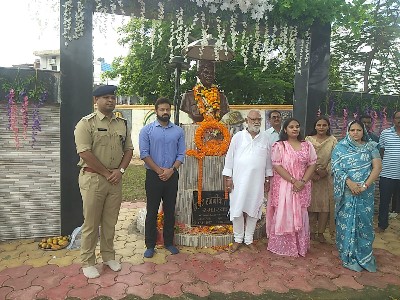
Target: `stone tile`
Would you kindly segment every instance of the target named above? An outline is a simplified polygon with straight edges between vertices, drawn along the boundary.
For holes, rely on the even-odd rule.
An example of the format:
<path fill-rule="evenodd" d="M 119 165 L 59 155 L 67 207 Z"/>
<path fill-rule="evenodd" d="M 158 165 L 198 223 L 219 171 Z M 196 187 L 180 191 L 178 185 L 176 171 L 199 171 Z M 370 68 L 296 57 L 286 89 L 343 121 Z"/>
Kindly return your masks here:
<path fill-rule="evenodd" d="M 242 272 L 238 270 L 230 269 L 226 270 L 228 271 L 220 272 L 219 278 L 222 280 L 230 281 L 233 282 L 237 280 L 239 278 L 241 278 L 243 272 Z"/>
<path fill-rule="evenodd" d="M 15 257 L 17 258 L 13 258 L 6 260 L 2 260 L 1 263 L 9 268 L 13 268 L 21 266 L 25 264 L 29 259 L 30 258 L 24 257 Z"/>
<path fill-rule="evenodd" d="M 107 296 L 113 299 L 117 300 L 121 299 L 127 295 L 126 292 L 127 289 L 129 285 L 126 285 L 128 284 L 117 282 L 119 283 L 114 283 L 113 285 L 106 287 L 99 288 L 97 291 L 97 295 L 102 296 Z"/>
<path fill-rule="evenodd" d="M 168 282 L 167 278 L 167 274 L 163 272 L 157 272 L 147 275 L 146 274 L 142 276 L 142 281 L 144 282 L 148 282 L 152 283 L 156 285 L 162 285 L 167 283 Z"/>
<path fill-rule="evenodd" d="M 130 267 L 131 269 L 132 264 L 125 262 L 121 262 L 121 269 L 118 273 L 118 276 L 126 275 L 130 273 L 131 273 Z"/>
<path fill-rule="evenodd" d="M 20 243 L 19 241 L 11 241 L 9 242 L 0 242 L 0 251 L 11 251 L 16 250 Z"/>
<path fill-rule="evenodd" d="M 12 259 L 19 258 L 21 253 L 25 250 L 16 248 L 16 249 L 10 251 L 6 251 L 0 252 L 0 260 L 8 260 Z"/>
<path fill-rule="evenodd" d="M 24 266 L 20 266 L 12 268 L 8 268 L 0 272 L 0 275 L 7 275 L 11 278 L 16 278 L 20 277 L 25 276 L 30 269 L 32 269 L 32 266 L 26 265 L 22 265 Z"/>
<path fill-rule="evenodd" d="M 214 284 L 222 279 L 220 277 L 221 273 L 220 272 L 213 270 L 199 270 L 199 272 L 195 273 L 194 272 L 194 276 L 198 278 L 200 280 L 205 282 L 209 284 Z"/>
<path fill-rule="evenodd" d="M 361 276 L 360 276 L 354 279 L 358 282 L 358 283 L 364 286 L 370 286 L 380 288 L 382 289 L 386 287 L 388 283 L 383 280 L 382 279 L 382 274 L 377 272 L 376 273 L 366 272 L 362 272 Z"/>
<path fill-rule="evenodd" d="M 145 262 L 145 258 L 143 256 L 143 252 L 145 252 L 141 250 L 140 253 L 136 253 L 130 256 L 128 256 L 121 258 L 121 262 L 124 262 L 129 263 L 133 265 L 143 264 Z"/>
<path fill-rule="evenodd" d="M 207 262 L 207 261 L 209 262 L 213 260 L 215 258 L 209 254 L 201 253 L 197 253 L 188 257 L 191 259 L 193 259 L 203 262 Z"/>
<path fill-rule="evenodd" d="M 95 284 L 103 288 L 108 287 L 115 284 L 115 279 L 117 276 L 118 275 L 114 272 L 112 271 L 109 273 L 100 272 L 101 276 L 97 278 L 87 280 L 89 284 Z"/>
<path fill-rule="evenodd" d="M 188 293 L 201 297 L 206 297 L 210 295 L 210 291 L 207 284 L 203 282 L 196 282 L 194 283 L 189 284 L 185 284 L 182 286 L 182 290 L 184 293 Z"/>
<path fill-rule="evenodd" d="M 287 288 L 292 289 L 300 290 L 306 292 L 310 292 L 314 290 L 314 287 L 310 285 L 306 278 L 301 276 L 294 276 L 290 279 L 286 280 L 285 281 L 284 283 Z"/>
<path fill-rule="evenodd" d="M 265 291 L 271 291 L 279 293 L 285 293 L 289 292 L 289 290 L 284 284 L 282 280 L 283 279 L 271 277 L 267 280 L 262 282 L 259 282 L 259 286 Z"/>
<path fill-rule="evenodd" d="M 27 243 L 23 243 L 17 246 L 17 249 L 20 250 L 27 252 L 31 252 L 36 251 L 38 252 L 41 251 L 38 247 L 38 242 L 35 242 L 32 240 Z"/>
<path fill-rule="evenodd" d="M 166 257 L 166 258 L 168 262 L 173 262 L 179 265 L 183 263 L 186 263 L 187 260 L 189 260 L 189 255 L 185 253 L 180 252 L 179 254 L 175 255 L 170 255 Z"/>
<path fill-rule="evenodd" d="M 338 288 L 330 279 L 324 276 L 318 275 L 319 276 L 315 276 L 313 279 L 309 280 L 308 281 L 309 284 L 316 289 L 322 289 L 332 291 L 336 291 Z"/>
<path fill-rule="evenodd" d="M 172 281 L 178 281 L 184 283 L 190 283 L 194 281 L 194 277 L 192 272 L 188 270 L 181 270 L 181 271 L 171 274 L 168 275 L 167 278 Z"/>
<path fill-rule="evenodd" d="M 400 286 L 400 277 L 396 275 L 392 274 L 383 273 L 381 279 L 382 277 L 382 281 L 387 283 L 390 284 Z"/>
<path fill-rule="evenodd" d="M 7 300 L 12 300 L 31 299 L 36 299 L 37 296 L 40 291 L 42 291 L 43 288 L 40 286 L 30 286 L 26 288 L 21 290 L 15 290 L 7 294 Z"/>
<path fill-rule="evenodd" d="M 8 286 L 13 288 L 14 290 L 15 291 L 25 289 L 32 285 L 32 281 L 36 278 L 37 278 L 37 275 L 33 274 L 35 275 L 26 275 L 19 277 L 15 278 L 11 278 L 7 280 L 3 283 L 3 286 Z"/>
<path fill-rule="evenodd" d="M 234 290 L 234 283 L 231 281 L 226 280 L 222 280 L 215 284 L 209 284 L 208 286 L 210 291 L 215 292 L 217 292 L 225 294 L 229 294 L 233 292 Z"/>
<path fill-rule="evenodd" d="M 358 283 L 353 276 L 347 275 L 340 275 L 339 277 L 332 280 L 335 285 L 341 288 L 345 288 L 345 287 L 357 290 L 363 289 L 364 286 Z"/>
<path fill-rule="evenodd" d="M 123 275 L 121 275 L 119 274 L 115 279 L 116 282 L 124 283 L 128 285 L 129 286 L 134 286 L 138 285 L 143 284 L 143 281 L 141 279 L 143 275 L 143 273 L 137 272 L 131 272 L 131 273 Z"/>
<path fill-rule="evenodd" d="M 47 266 L 38 267 L 34 267 L 28 270 L 27 273 L 29 275 L 35 274 L 35 275 L 39 276 L 43 274 L 54 274 L 57 269 L 58 271 L 58 267 L 54 265 L 45 265 Z"/>
<path fill-rule="evenodd" d="M 395 267 L 396 266 L 388 265 L 378 265 L 378 268 L 379 272 L 387 273 L 392 274 L 399 276 L 400 276 L 400 269 Z"/>
<path fill-rule="evenodd" d="M 199 272 L 199 271 L 204 270 L 202 262 L 196 259 L 191 259 L 187 261 L 184 264 L 180 265 L 181 269 L 190 271 L 194 273 Z"/>
<path fill-rule="evenodd" d="M 237 292 L 244 292 L 249 293 L 253 295 L 258 295 L 262 294 L 263 291 L 261 287 L 259 286 L 258 281 L 250 279 L 246 279 L 244 280 L 239 282 L 235 282 L 234 285 L 234 291 Z"/>
<path fill-rule="evenodd" d="M 231 258 L 229 253 L 227 252 L 221 252 L 217 254 L 216 253 L 215 258 L 223 261 L 230 261 Z"/>
<path fill-rule="evenodd" d="M 154 295 L 154 285 L 150 283 L 144 283 L 141 285 L 136 286 L 132 287 L 128 287 L 125 292 L 129 295 L 132 295 L 140 297 L 144 299 L 148 299 Z"/>
<path fill-rule="evenodd" d="M 61 273 L 57 273 L 53 274 L 53 273 L 42 272 L 41 274 L 34 274 L 39 277 L 35 278 L 32 282 L 32 285 L 38 286 L 42 286 L 45 289 L 49 289 L 60 285 L 60 281 L 65 277 L 65 275 Z"/>
<path fill-rule="evenodd" d="M 84 286 L 88 285 L 88 280 L 83 274 L 79 274 L 77 275 L 71 276 L 67 276 L 63 278 L 60 282 L 60 286 L 65 287 L 69 288 L 67 289 L 72 289 L 84 287 Z"/>
<path fill-rule="evenodd" d="M 8 299 L 7 295 L 11 293 L 14 290 L 10 287 L 6 287 L 2 286 L 4 287 L 0 287 L 0 299 Z"/>
<path fill-rule="evenodd" d="M 151 274 L 155 272 L 155 266 L 157 265 L 151 262 L 146 262 L 138 265 L 134 265 L 130 267 L 130 269 L 133 273 L 134 271 L 139 272 L 145 274 Z"/>
<path fill-rule="evenodd" d="M 48 263 L 51 259 L 51 257 L 47 256 L 41 256 L 43 257 L 29 259 L 28 263 L 32 266 L 35 267 L 41 267 L 47 265 Z"/>
<path fill-rule="evenodd" d="M 70 297 L 76 297 L 81 299 L 79 300 L 88 300 L 98 296 L 97 292 L 100 287 L 98 285 L 94 284 L 88 284 L 84 286 L 83 287 L 72 289 L 68 292 L 67 296 Z"/>
<path fill-rule="evenodd" d="M 249 266 L 247 263 L 239 259 L 234 259 L 234 260 L 227 262 L 225 262 L 225 264 L 226 268 L 231 269 L 238 270 L 242 272 L 248 271 L 250 267 Z"/>
<path fill-rule="evenodd" d="M 161 271 L 167 274 L 170 274 L 178 272 L 180 269 L 178 264 L 173 262 L 167 262 L 167 263 L 155 266 L 155 270 L 156 272 Z"/>
<path fill-rule="evenodd" d="M 289 269 L 294 267 L 295 266 L 288 261 L 278 260 L 271 262 L 271 266 L 276 266 L 280 268 L 282 268 Z"/>
<path fill-rule="evenodd" d="M 293 268 L 288 270 L 286 274 L 287 275 L 291 275 L 294 277 L 301 277 L 305 279 L 308 279 L 314 276 L 310 273 L 309 267 L 308 269 L 306 266 L 296 266 Z"/>
<path fill-rule="evenodd" d="M 212 260 L 208 262 L 205 262 L 202 264 L 204 269 L 207 270 L 223 271 L 226 271 L 227 269 L 225 265 L 225 262 L 221 260 L 215 259 Z"/>
<path fill-rule="evenodd" d="M 3 284 L 3 282 L 11 278 L 10 276 L 6 275 L 0 275 L 0 288 Z"/>
<path fill-rule="evenodd" d="M 154 289 L 154 293 L 157 294 L 167 295 L 169 297 L 177 297 L 182 296 L 183 292 L 182 291 L 182 283 L 177 281 L 170 281 L 164 284 L 155 286 Z"/>
<path fill-rule="evenodd" d="M 54 264 L 59 266 L 60 267 L 72 265 L 75 258 L 72 256 L 64 256 L 62 257 L 58 257 L 50 259 L 48 263 L 50 264 Z"/>
<path fill-rule="evenodd" d="M 241 274 L 240 278 L 247 279 L 251 279 L 256 282 L 263 281 L 265 281 L 267 277 L 264 273 L 264 271 L 262 267 L 256 266 L 245 272 Z"/>
<path fill-rule="evenodd" d="M 332 268 L 327 266 L 319 265 L 321 266 L 317 266 L 314 268 L 310 269 L 311 274 L 321 276 L 327 277 L 327 278 L 331 279 L 339 277 L 339 274 L 334 272 L 332 272 Z"/>
<path fill-rule="evenodd" d="M 63 267 L 59 267 L 57 271 L 57 272 L 62 273 L 67 276 L 73 276 L 77 275 L 81 273 L 81 265 L 79 264 L 71 264 L 71 265 Z"/>

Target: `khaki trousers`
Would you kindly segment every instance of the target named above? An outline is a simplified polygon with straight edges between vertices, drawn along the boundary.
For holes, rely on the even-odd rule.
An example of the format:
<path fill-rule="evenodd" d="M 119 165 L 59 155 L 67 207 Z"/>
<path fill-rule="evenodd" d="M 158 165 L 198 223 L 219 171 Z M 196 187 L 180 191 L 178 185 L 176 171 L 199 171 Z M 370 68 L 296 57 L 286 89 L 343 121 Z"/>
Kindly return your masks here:
<path fill-rule="evenodd" d="M 115 229 L 122 200 L 122 182 L 116 185 L 110 184 L 103 176 L 96 173 L 87 172 L 82 169 L 79 175 L 79 185 L 83 203 L 83 211 L 84 221 L 81 233 L 81 261 L 83 267 L 93 266 L 96 262 L 95 257 L 95 250 L 98 240 L 99 226 L 101 226 L 100 235 L 100 252 L 103 262 L 115 259 L 114 241 Z"/>

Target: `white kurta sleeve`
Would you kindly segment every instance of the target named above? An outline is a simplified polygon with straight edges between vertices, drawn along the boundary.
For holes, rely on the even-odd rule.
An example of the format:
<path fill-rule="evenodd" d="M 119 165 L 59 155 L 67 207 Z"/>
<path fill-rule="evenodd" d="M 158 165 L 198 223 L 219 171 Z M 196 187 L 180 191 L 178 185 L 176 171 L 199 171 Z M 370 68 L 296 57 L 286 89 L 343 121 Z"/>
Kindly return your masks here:
<path fill-rule="evenodd" d="M 272 143 L 271 139 L 267 134 L 267 153 L 266 162 L 265 173 L 265 177 L 269 177 L 273 176 L 272 162 L 271 157 L 271 153 Z"/>
<path fill-rule="evenodd" d="M 232 137 L 226 156 L 225 157 L 225 163 L 224 168 L 222 172 L 222 175 L 230 177 L 232 177 L 233 173 L 234 163 L 234 154 L 239 137 L 242 133 L 242 131 L 241 131 L 237 133 Z"/>

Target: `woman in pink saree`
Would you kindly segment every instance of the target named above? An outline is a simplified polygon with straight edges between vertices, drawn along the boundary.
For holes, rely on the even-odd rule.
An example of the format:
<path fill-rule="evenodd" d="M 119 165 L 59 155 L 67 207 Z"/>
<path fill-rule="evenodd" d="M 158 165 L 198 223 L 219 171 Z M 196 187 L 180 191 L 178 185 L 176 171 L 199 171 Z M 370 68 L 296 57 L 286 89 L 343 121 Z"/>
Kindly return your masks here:
<path fill-rule="evenodd" d="M 268 200 L 266 220 L 266 231 L 269 239 L 267 249 L 276 254 L 296 257 L 305 255 L 310 246 L 310 236 L 308 212 L 307 209 L 311 201 L 311 178 L 315 169 L 317 157 L 315 150 L 311 143 L 302 139 L 300 132 L 300 124 L 296 119 L 290 118 L 284 122 L 280 135 L 280 140 L 273 145 L 271 156 L 274 172 L 271 184 Z"/>

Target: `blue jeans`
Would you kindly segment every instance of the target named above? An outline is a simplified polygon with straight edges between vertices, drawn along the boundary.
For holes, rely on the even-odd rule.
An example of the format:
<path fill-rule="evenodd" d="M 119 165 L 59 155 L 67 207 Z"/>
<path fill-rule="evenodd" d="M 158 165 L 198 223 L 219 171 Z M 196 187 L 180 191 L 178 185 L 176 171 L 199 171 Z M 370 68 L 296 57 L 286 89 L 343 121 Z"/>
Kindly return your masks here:
<path fill-rule="evenodd" d="M 379 209 L 378 222 L 378 227 L 385 230 L 388 226 L 389 206 L 393 196 L 394 196 L 396 189 L 399 189 L 400 183 L 400 179 L 394 179 L 386 178 L 381 176 L 379 181 L 380 197 Z"/>

